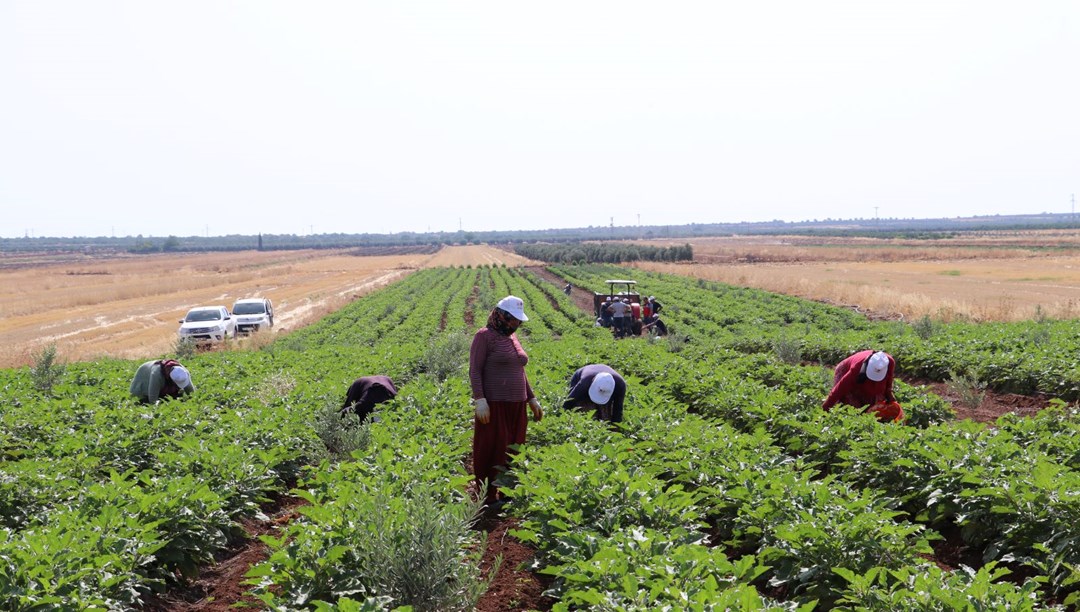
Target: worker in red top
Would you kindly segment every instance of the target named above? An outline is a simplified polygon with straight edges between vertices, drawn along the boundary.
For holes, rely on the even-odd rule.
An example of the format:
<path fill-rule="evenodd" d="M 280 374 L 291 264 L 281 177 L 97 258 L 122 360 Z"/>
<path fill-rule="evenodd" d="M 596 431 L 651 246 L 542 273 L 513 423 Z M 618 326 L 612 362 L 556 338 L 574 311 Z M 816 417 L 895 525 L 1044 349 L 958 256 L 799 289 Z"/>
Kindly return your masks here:
<path fill-rule="evenodd" d="M 836 366 L 832 390 L 822 404 L 823 409 L 827 411 L 838 402 L 856 407 L 871 407 L 885 403 L 895 404 L 898 410 L 893 390 L 895 363 L 894 358 L 883 351 L 866 350 L 857 352 L 846 358 Z"/>
<path fill-rule="evenodd" d="M 490 508 L 501 502 L 499 492 L 493 483 L 497 477 L 508 466 L 511 446 L 525 443 L 527 423 L 526 406 L 530 407 L 534 420 L 540 421 L 544 413 L 528 381 L 525 370 L 528 357 L 514 333 L 521 323 L 528 320 L 524 312 L 522 299 L 511 295 L 500 300 L 489 316 L 486 326 L 475 333 L 470 350 L 469 375 L 475 412 L 473 446 L 473 470 L 477 483 L 485 493 L 485 502 Z"/>

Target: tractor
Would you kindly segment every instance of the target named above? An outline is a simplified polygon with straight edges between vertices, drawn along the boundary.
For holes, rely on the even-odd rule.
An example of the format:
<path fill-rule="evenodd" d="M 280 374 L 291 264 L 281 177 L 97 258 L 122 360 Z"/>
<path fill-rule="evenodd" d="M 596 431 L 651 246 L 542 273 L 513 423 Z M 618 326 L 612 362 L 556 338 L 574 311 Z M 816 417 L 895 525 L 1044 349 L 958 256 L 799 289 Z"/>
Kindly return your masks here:
<path fill-rule="evenodd" d="M 632 306 L 632 317 L 631 328 L 623 333 L 613 328 L 616 338 L 625 335 L 640 335 L 641 329 L 641 320 L 640 295 L 636 290 L 636 280 L 607 280 L 608 291 L 594 293 L 594 313 L 600 323 L 605 326 L 610 325 L 610 319 L 605 318 L 602 308 L 602 304 L 618 299 L 627 298 Z"/>
<path fill-rule="evenodd" d="M 640 296 L 635 289 L 636 281 L 632 280 L 607 280 L 608 288 L 608 292 L 594 292 L 594 312 L 597 317 L 602 316 L 601 309 L 601 305 L 606 301 L 610 301 L 617 297 L 620 298 L 629 298 L 631 303 L 640 303 Z"/>

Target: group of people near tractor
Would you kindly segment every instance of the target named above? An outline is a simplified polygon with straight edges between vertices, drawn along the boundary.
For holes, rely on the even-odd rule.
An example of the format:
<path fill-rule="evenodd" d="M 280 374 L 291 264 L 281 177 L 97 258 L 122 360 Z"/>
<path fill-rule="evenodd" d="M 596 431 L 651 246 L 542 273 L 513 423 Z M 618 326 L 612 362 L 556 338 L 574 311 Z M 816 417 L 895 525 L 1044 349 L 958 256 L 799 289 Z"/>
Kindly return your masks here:
<path fill-rule="evenodd" d="M 639 303 L 629 296 L 623 296 L 613 295 L 603 300 L 600 305 L 596 325 L 611 329 L 613 334 L 617 338 L 639 336 L 643 334 L 662 336 L 667 335 L 668 331 L 666 324 L 660 319 L 660 312 L 664 306 L 652 296 Z"/>
<path fill-rule="evenodd" d="M 533 421 L 540 421 L 544 415 L 543 407 L 532 389 L 525 369 L 529 358 L 514 332 L 528 320 L 522 298 L 509 295 L 499 301 L 491 311 L 484 326 L 474 334 L 469 353 L 469 379 L 474 416 L 472 451 L 473 469 L 477 490 L 489 510 L 496 510 L 509 500 L 496 484 L 500 474 L 507 469 L 515 446 L 524 444 L 530 413 Z M 821 405 L 826 412 L 839 403 L 866 409 L 882 421 L 895 422 L 903 419 L 904 414 L 893 393 L 894 358 L 883 351 L 863 350 L 851 355 L 836 365 L 832 389 Z M 616 424 L 623 420 L 627 382 L 617 371 L 605 364 L 594 363 L 580 366 L 570 378 L 563 408 L 584 410 L 598 420 Z M 195 390 L 189 370 L 174 359 L 142 363 L 131 382 L 130 393 L 144 403 L 153 404 L 160 400 L 192 394 Z M 393 381 L 384 375 L 358 377 L 350 386 L 341 409 L 342 416 L 352 411 L 363 421 L 371 417 L 378 404 L 394 399 L 399 391 Z M 662 305 L 652 297 L 640 304 L 613 297 L 605 302 L 603 310 L 610 315 L 610 324 L 617 337 L 633 332 L 635 321 L 643 326 L 658 324 Z"/>

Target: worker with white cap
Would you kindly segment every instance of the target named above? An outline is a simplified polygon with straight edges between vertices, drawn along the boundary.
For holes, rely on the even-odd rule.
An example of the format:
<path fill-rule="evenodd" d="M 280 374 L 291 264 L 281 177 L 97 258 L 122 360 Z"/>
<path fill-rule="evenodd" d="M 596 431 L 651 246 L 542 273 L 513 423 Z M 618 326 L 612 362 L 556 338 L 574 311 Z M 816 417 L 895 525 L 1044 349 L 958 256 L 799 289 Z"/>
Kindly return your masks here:
<path fill-rule="evenodd" d="M 884 351 L 864 350 L 851 355 L 839 363 L 835 369 L 833 388 L 821 406 L 827 411 L 838 402 L 859 408 L 874 406 L 881 403 L 896 403 L 893 387 L 894 379 L 895 359 Z"/>
<path fill-rule="evenodd" d="M 129 393 L 145 404 L 152 404 L 158 402 L 162 398 L 177 398 L 185 394 L 193 393 L 194 389 L 189 371 L 176 360 L 167 359 L 165 360 L 147 361 L 138 368 L 131 383 Z"/>
<path fill-rule="evenodd" d="M 501 299 L 489 315 L 486 326 L 476 332 L 470 348 L 469 375 L 474 407 L 473 470 L 477 482 L 485 492 L 485 503 L 492 507 L 504 500 L 493 482 L 507 468 L 512 446 L 524 444 L 528 419 L 526 407 L 531 408 L 533 419 L 539 421 L 543 416 L 543 410 L 531 387 L 525 372 L 528 356 L 514 333 L 522 323 L 528 320 L 521 298 L 511 295 Z"/>
<path fill-rule="evenodd" d="M 596 419 L 612 422 L 622 422 L 623 408 L 626 391 L 626 382 L 612 367 L 602 364 L 590 364 L 578 369 L 570 379 L 568 399 L 563 404 L 564 408 L 577 408 L 593 411 Z"/>

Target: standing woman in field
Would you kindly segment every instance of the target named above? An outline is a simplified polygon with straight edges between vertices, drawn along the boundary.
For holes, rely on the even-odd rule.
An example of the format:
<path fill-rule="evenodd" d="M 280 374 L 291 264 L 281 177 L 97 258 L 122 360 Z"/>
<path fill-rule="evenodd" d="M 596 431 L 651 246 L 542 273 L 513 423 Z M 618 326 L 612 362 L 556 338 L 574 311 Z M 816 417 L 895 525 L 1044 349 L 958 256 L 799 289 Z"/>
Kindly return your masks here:
<path fill-rule="evenodd" d="M 521 323 L 528 320 L 524 312 L 522 299 L 511 295 L 500 300 L 489 316 L 486 326 L 476 332 L 470 350 L 469 374 L 475 411 L 473 449 L 473 465 L 474 475 L 480 487 L 485 487 L 485 503 L 491 505 L 500 500 L 500 494 L 493 483 L 499 474 L 506 469 L 509 459 L 509 446 L 525 442 L 527 423 L 526 406 L 530 406 L 534 420 L 539 421 L 543 415 L 541 405 L 532 390 L 525 372 L 528 357 L 514 333 Z"/>

